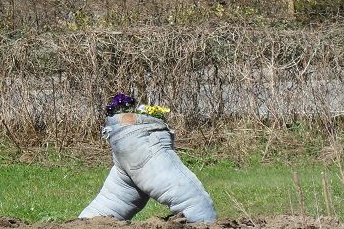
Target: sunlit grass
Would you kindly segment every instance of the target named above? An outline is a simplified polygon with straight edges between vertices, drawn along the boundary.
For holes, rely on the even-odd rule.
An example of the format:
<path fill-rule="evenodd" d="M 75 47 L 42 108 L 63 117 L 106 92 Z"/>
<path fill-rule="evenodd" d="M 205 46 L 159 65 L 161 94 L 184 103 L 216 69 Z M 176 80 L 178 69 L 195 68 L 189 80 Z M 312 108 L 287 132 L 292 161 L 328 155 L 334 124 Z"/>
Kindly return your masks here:
<path fill-rule="evenodd" d="M 292 170 L 299 174 L 304 195 L 307 214 L 314 216 L 326 215 L 324 199 L 322 192 L 321 173 L 325 168 L 320 165 L 300 165 L 292 168 L 284 165 L 275 164 L 271 165 L 256 165 L 243 169 L 236 168 L 230 162 L 222 161 L 210 166 L 204 166 L 197 161 L 188 161 L 188 166 L 193 170 L 203 183 L 213 199 L 220 218 L 229 217 L 236 217 L 247 214 L 252 215 L 270 215 L 283 213 L 300 212 L 300 205 L 298 201 L 297 194 L 292 178 Z M 79 166 L 53 167 L 45 167 L 34 165 L 13 164 L 15 165 L 1 165 L 0 170 L 0 216 L 18 217 L 29 222 L 46 221 L 61 221 L 77 217 L 90 200 L 95 197 L 110 169 L 104 167 L 94 168 L 86 168 Z M 344 213 L 342 207 L 344 203 L 344 187 L 338 180 L 336 167 L 327 171 L 329 179 L 332 202 L 332 215 L 344 220 Z M 145 208 L 133 220 L 143 220 L 153 216 L 166 216 L 170 213 L 167 208 L 154 201 L 150 201 Z"/>

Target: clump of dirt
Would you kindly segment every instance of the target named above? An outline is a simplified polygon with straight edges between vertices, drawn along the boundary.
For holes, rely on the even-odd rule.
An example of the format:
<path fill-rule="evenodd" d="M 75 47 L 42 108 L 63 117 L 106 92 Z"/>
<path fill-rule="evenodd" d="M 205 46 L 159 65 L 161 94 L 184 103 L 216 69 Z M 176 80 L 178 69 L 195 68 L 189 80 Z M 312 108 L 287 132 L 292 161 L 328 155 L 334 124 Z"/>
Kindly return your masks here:
<path fill-rule="evenodd" d="M 97 217 L 90 219 L 75 219 L 62 223 L 39 223 L 30 225 L 25 223 L 19 219 L 4 217 L 0 219 L 0 228 L 5 229 L 12 228 L 29 229 L 82 229 L 104 229 L 113 228 L 136 229 L 207 229 L 247 229 L 251 228 L 264 229 L 344 229 L 344 224 L 340 223 L 339 221 L 329 217 L 324 217 L 316 219 L 308 217 L 285 215 L 278 215 L 273 217 L 259 217 L 251 219 L 246 218 L 236 219 L 221 219 L 212 224 L 198 223 L 187 223 L 185 218 L 181 217 L 161 218 L 155 217 L 141 222 L 119 221 L 110 217 Z"/>
<path fill-rule="evenodd" d="M 266 219 L 267 223 L 265 227 L 262 228 L 267 229 L 284 228 L 289 229 L 344 229 L 344 224 L 333 218 L 329 217 L 323 217 L 315 219 L 315 218 L 305 216 L 305 217 L 301 216 L 291 215 L 276 215 L 278 216 L 270 217 Z"/>
<path fill-rule="evenodd" d="M 20 220 L 15 218 L 1 217 L 0 220 L 0 228 L 17 228 L 23 223 Z"/>

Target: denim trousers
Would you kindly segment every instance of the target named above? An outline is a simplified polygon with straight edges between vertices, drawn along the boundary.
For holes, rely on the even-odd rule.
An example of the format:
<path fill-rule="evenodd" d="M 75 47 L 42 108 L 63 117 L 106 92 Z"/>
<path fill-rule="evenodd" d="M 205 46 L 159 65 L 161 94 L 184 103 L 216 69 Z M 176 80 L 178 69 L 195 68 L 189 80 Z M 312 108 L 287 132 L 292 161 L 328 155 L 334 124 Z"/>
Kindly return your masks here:
<path fill-rule="evenodd" d="M 146 205 L 147 201 L 152 198 L 162 204 L 167 205 L 173 214 L 182 213 L 186 218 L 188 222 L 213 222 L 216 218 L 216 214 L 212 200 L 197 177 L 184 165 L 174 150 L 174 135 L 167 125 L 161 120 L 148 115 L 129 113 L 122 113 L 107 118 L 106 125 L 103 129 L 103 134 L 111 145 L 113 157 L 113 166 L 100 191 L 96 197 L 80 214 L 79 218 L 91 218 L 97 216 L 112 216 L 120 220 L 129 220 Z"/>

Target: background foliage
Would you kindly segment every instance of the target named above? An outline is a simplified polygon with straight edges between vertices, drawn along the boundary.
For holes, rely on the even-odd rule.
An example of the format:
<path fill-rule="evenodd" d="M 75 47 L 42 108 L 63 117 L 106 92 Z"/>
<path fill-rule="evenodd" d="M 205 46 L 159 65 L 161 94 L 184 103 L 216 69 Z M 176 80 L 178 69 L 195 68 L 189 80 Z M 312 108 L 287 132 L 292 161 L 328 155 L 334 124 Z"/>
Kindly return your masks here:
<path fill-rule="evenodd" d="M 85 143 L 95 144 L 99 150 L 104 146 L 99 133 L 104 121 L 104 107 L 111 95 L 122 92 L 136 96 L 141 103 L 159 104 L 173 109 L 168 121 L 177 131 L 179 147 L 190 147 L 201 146 L 207 149 L 221 146 L 218 152 L 231 155 L 235 152 L 246 155 L 256 150 L 249 147 L 255 143 L 264 142 L 264 155 L 271 151 L 276 152 L 308 143 L 317 152 L 330 145 L 331 151 L 342 152 L 342 139 L 344 91 L 343 76 L 344 57 L 343 20 L 343 1 L 337 0 L 329 2 L 320 0 L 304 1 L 248 1 L 134 1 L 25 1 L 5 0 L 0 2 L 0 88 L 1 138 L 17 147 L 21 153 L 29 147 L 55 145 L 60 153 L 65 148 Z M 300 136 L 294 135 L 295 130 L 302 130 Z"/>

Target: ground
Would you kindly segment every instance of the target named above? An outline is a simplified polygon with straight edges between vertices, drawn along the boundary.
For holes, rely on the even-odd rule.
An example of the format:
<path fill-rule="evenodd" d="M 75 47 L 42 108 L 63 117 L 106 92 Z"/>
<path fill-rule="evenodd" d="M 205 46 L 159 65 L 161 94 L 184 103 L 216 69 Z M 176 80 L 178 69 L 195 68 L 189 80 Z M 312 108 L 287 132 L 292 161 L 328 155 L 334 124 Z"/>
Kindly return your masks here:
<path fill-rule="evenodd" d="M 26 228 L 45 229 L 47 228 L 52 229 L 76 229 L 87 228 L 98 229 L 117 228 L 136 229 L 140 228 L 153 229 L 214 229 L 226 228 L 231 229 L 261 228 L 268 229 L 317 229 L 344 229 L 344 224 L 341 223 L 333 218 L 325 217 L 317 219 L 305 216 L 278 215 L 273 217 L 258 217 L 251 219 L 246 218 L 234 219 L 221 219 L 212 224 L 190 223 L 186 223 L 184 218 L 180 217 L 172 217 L 168 219 L 154 217 L 144 221 L 138 222 L 122 221 L 118 221 L 113 218 L 107 217 L 98 217 L 91 219 L 76 219 L 61 223 L 39 223 L 31 225 L 24 223 L 20 219 L 10 218 L 5 218 L 7 217 L 0 218 L 0 228 L 15 228 L 28 229 Z"/>

